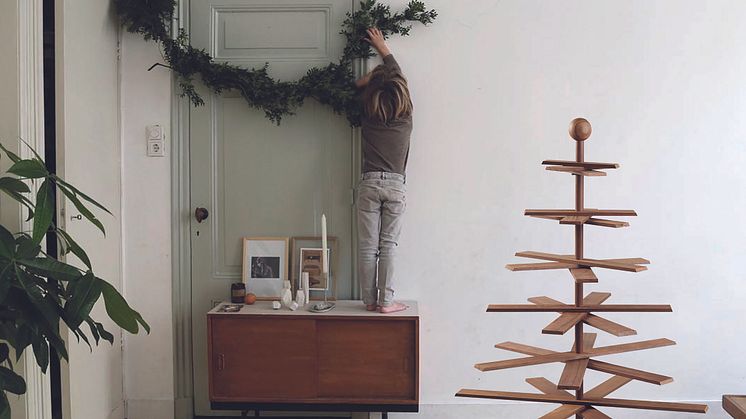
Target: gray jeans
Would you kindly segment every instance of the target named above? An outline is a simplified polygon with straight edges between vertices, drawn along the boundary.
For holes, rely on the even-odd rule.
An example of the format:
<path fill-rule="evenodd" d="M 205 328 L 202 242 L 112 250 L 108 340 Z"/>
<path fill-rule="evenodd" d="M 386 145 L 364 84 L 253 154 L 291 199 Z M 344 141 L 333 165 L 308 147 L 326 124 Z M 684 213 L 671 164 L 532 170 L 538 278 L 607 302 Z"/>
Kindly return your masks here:
<path fill-rule="evenodd" d="M 377 304 L 387 306 L 393 304 L 393 295 L 395 255 L 402 226 L 402 220 L 406 207 L 406 193 L 404 175 L 384 172 L 368 172 L 363 174 L 357 193 L 358 245 L 358 277 L 362 290 L 363 301 L 367 305 Z"/>

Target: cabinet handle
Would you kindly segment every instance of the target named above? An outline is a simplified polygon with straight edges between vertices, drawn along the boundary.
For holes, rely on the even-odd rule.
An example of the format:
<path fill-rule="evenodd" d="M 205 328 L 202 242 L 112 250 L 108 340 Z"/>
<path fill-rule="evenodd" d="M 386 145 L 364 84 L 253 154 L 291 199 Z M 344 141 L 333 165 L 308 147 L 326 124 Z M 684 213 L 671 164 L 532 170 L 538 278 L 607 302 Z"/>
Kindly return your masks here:
<path fill-rule="evenodd" d="M 218 354 L 217 361 L 217 370 L 220 371 L 224 370 L 225 364 L 225 358 L 223 354 Z"/>

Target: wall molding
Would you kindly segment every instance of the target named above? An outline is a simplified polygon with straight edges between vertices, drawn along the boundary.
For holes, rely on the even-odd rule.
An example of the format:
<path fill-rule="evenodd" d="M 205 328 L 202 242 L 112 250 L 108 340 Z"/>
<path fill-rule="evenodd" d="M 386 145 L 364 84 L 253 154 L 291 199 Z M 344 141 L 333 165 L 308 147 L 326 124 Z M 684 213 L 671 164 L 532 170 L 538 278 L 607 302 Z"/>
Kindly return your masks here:
<path fill-rule="evenodd" d="M 19 96 L 20 100 L 19 117 L 19 136 L 40 154 L 44 156 L 44 116 L 43 31 L 43 0 L 17 0 L 18 10 L 19 34 L 18 38 L 19 46 Z M 52 419 L 50 376 L 44 373 L 37 364 L 32 351 L 26 350 L 24 354 L 24 375 L 27 385 L 27 391 L 25 399 L 26 419 Z M 23 158 L 33 157 L 32 151 L 24 145 L 19 145 L 19 155 Z M 29 230 L 33 227 L 23 214 L 20 214 L 21 230 Z M 31 184 L 32 200 L 36 193 L 37 185 Z M 23 213 L 23 207 L 19 205 L 19 213 Z"/>

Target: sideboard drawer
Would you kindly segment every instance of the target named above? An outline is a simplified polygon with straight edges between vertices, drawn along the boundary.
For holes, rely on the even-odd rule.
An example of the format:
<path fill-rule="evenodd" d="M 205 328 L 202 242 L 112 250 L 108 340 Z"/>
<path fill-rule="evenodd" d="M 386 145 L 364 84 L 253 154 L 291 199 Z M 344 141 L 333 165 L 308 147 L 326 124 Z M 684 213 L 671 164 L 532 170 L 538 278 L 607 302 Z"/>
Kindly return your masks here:
<path fill-rule="evenodd" d="M 403 320 L 326 320 L 317 323 L 319 366 L 319 396 L 333 398 L 388 399 L 411 400 L 416 398 L 417 385 L 416 378 L 416 322 Z"/>
<path fill-rule="evenodd" d="M 316 368 L 317 351 L 315 335 L 315 321 L 311 319 L 253 318 L 249 320 L 237 317 L 213 317 L 210 322 L 212 350 L 210 365 L 212 393 L 216 399 L 263 399 L 292 398 L 316 398 Z"/>

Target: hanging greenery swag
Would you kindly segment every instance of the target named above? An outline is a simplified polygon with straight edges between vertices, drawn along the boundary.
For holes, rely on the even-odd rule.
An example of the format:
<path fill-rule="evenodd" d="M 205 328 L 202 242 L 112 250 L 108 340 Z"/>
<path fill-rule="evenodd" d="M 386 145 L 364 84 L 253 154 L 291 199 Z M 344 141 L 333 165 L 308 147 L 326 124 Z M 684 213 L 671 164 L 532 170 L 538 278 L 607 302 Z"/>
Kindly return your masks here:
<path fill-rule="evenodd" d="M 403 12 L 392 13 L 390 7 L 373 0 L 362 1 L 358 10 L 348 14 L 339 33 L 345 36 L 347 43 L 341 58 L 337 63 L 333 62 L 322 68 L 310 68 L 302 78 L 295 82 L 277 81 L 269 76 L 267 63 L 262 68 L 248 69 L 226 63 L 216 62 L 205 50 L 192 47 L 187 34 L 181 29 L 175 39 L 170 34 L 170 25 L 176 5 L 176 0 L 114 0 L 120 21 L 130 32 L 142 34 L 146 40 L 155 40 L 161 44 L 164 58 L 174 73 L 181 90 L 181 96 L 186 97 L 196 106 L 204 105 L 204 101 L 195 89 L 195 82 L 199 80 L 217 94 L 235 88 L 250 106 L 262 110 L 268 119 L 279 124 L 284 116 L 291 115 L 309 97 L 331 107 L 335 113 L 346 116 L 352 126 L 360 125 L 361 109 L 356 93 L 352 64 L 354 59 L 368 58 L 374 55 L 369 44 L 364 39 L 368 28 L 376 26 L 388 37 L 393 34 L 408 36 L 412 26 L 409 22 L 419 22 L 426 25 L 434 21 L 437 15 L 436 10 L 427 10 L 423 1 L 412 0 Z"/>

